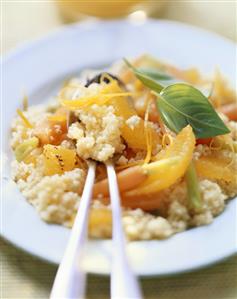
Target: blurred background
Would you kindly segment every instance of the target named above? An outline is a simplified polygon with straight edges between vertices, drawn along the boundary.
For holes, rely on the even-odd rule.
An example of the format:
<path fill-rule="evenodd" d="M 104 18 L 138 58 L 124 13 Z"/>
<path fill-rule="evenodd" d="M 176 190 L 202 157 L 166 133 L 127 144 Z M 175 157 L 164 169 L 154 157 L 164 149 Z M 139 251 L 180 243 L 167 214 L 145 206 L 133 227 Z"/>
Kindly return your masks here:
<path fill-rule="evenodd" d="M 37 38 L 45 34 L 66 23 L 77 21 L 88 20 L 93 21 L 97 18 L 113 18 L 128 17 L 133 21 L 145 21 L 146 17 L 161 18 L 175 20 L 188 23 L 194 25 L 216 32 L 226 37 L 236 41 L 237 37 L 236 30 L 237 26 L 236 15 L 237 13 L 236 8 L 237 2 L 225 0 L 214 1 L 192 0 L 183 1 L 179 0 L 157 0 L 153 1 L 147 0 L 132 0 L 110 1 L 96 0 L 92 1 L 88 0 L 57 0 L 53 1 L 37 0 L 38 1 L 30 0 L 1 0 L 2 6 L 2 22 L 3 38 L 2 51 L 5 52 L 20 43 Z"/>
<path fill-rule="evenodd" d="M 91 1 L 73 0 L 1 0 L 1 53 L 6 53 L 20 44 L 39 38 L 65 24 L 77 21 L 95 22 L 99 18 L 128 18 L 133 22 L 145 22 L 147 17 L 175 20 L 187 23 L 207 29 L 222 35 L 237 42 L 237 1 L 216 1 L 190 0 L 184 1 L 176 0 L 172 1 L 158 0 L 154 1 L 144 0 L 133 0 L 109 1 L 97 0 Z M 211 268 L 173 277 L 154 279 L 147 279 L 142 281 L 146 298 L 173 299 L 187 299 L 191 298 L 200 299 L 237 299 L 237 257 L 234 257 Z M 44 263 L 11 246 L 4 241 L 0 239 L 0 256 L 2 273 L 1 280 L 1 298 L 48 298 L 56 270 L 55 266 Z M 109 279 L 89 276 L 88 298 L 109 298 Z"/>

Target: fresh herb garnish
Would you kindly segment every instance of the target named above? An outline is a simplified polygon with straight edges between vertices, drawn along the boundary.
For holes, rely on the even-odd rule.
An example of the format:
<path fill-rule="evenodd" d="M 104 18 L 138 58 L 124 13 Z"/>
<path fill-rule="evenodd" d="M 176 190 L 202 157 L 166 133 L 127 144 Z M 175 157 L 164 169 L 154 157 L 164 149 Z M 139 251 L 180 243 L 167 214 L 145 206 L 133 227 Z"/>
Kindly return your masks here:
<path fill-rule="evenodd" d="M 208 100 L 199 90 L 195 88 L 190 85 L 182 83 L 178 83 L 169 86 L 163 89 L 159 94 L 155 93 L 157 97 L 157 106 L 163 120 L 167 126 L 173 131 L 177 133 L 183 128 L 189 124 L 191 125 L 195 134 L 196 138 L 203 138 L 212 137 L 229 133 L 229 130 L 218 115 Z"/>
<path fill-rule="evenodd" d="M 158 93 L 164 88 L 164 86 L 158 83 L 155 79 L 151 77 L 147 74 L 142 72 L 141 70 L 137 69 L 130 64 L 125 58 L 124 60 L 127 65 L 133 72 L 138 79 L 146 86 L 152 90 Z"/>
<path fill-rule="evenodd" d="M 190 124 L 197 138 L 206 138 L 229 133 L 230 132 L 216 112 L 208 100 L 209 99 L 197 89 L 189 84 L 183 83 L 168 84 L 174 82 L 174 78 L 161 74 L 152 70 L 134 68 L 125 58 L 124 60 L 128 67 L 132 70 L 135 75 L 146 87 L 150 88 L 157 97 L 157 107 L 162 118 L 167 127 L 176 133 L 181 132 L 179 131 Z M 190 208 L 199 209 L 201 208 L 201 200 L 198 182 L 198 180 L 193 161 L 191 161 L 185 175 Z"/>
<path fill-rule="evenodd" d="M 165 87 L 155 80 L 154 76 L 150 76 L 148 72 L 144 73 L 140 70 L 135 68 L 125 59 L 126 63 L 138 79 L 140 79 L 143 84 L 152 90 L 157 97 L 157 107 L 164 122 L 168 128 L 177 133 L 183 128 L 189 124 L 191 125 L 196 136 L 196 138 L 202 138 L 213 137 L 219 135 L 226 134 L 230 132 L 208 100 L 197 88 L 185 83 L 176 83 Z"/>
<path fill-rule="evenodd" d="M 143 74 L 153 79 L 157 83 L 162 86 L 163 86 L 163 88 L 175 83 L 184 82 L 178 79 L 173 77 L 169 75 L 164 72 L 159 71 L 153 68 L 138 68 L 138 71 Z"/>
<path fill-rule="evenodd" d="M 187 186 L 187 190 L 189 202 L 189 207 L 192 209 L 199 210 L 201 207 L 201 199 L 200 192 L 199 188 L 197 175 L 193 160 L 190 164 L 185 174 L 185 177 Z"/>
<path fill-rule="evenodd" d="M 145 68 L 141 67 L 143 68 L 138 68 L 138 71 L 147 76 L 151 77 L 153 80 L 158 81 L 158 80 L 161 81 L 167 81 L 175 79 L 171 76 L 163 72 L 157 70 L 153 68 Z"/>

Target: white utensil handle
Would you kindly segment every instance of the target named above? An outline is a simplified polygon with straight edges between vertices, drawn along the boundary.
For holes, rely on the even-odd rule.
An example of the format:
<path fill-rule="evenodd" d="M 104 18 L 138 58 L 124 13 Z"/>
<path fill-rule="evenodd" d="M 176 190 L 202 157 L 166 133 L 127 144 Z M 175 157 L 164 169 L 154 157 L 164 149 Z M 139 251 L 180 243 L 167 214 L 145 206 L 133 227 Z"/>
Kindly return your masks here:
<path fill-rule="evenodd" d="M 87 239 L 88 213 L 89 213 L 90 203 L 95 177 L 95 167 L 96 167 L 94 162 L 89 162 L 89 167 L 87 176 L 84 188 L 79 207 L 75 220 L 67 247 L 61 263 L 57 272 L 50 298 L 53 299 L 67 299 L 84 298 L 85 287 L 86 279 L 86 275 L 81 266 L 82 255 L 83 255 L 85 243 Z"/>
<path fill-rule="evenodd" d="M 137 299 L 142 298 L 142 296 L 138 281 L 132 271 L 128 262 L 125 249 L 126 245 L 122 225 L 122 219 L 120 203 L 120 198 L 118 186 L 117 181 L 116 173 L 112 164 L 110 163 L 106 164 L 107 168 L 110 194 L 112 211 L 113 227 L 112 231 L 113 239 L 113 256 L 112 260 L 111 281 L 111 299 Z"/>

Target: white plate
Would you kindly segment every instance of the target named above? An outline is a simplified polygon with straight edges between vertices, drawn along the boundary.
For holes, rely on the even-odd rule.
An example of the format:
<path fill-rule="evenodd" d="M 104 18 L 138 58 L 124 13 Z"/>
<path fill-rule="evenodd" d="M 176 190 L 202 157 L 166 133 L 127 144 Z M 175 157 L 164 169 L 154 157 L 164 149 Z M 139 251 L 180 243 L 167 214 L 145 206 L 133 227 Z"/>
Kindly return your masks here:
<path fill-rule="evenodd" d="M 45 260 L 55 263 L 60 263 L 70 231 L 63 227 L 56 225 L 49 225 L 41 221 L 34 208 L 28 204 L 9 177 L 9 166 L 11 158 L 9 143 L 10 123 L 15 114 L 17 108 L 21 103 L 22 89 L 26 90 L 30 99 L 30 104 L 38 103 L 46 99 L 53 94 L 64 78 L 85 68 L 102 66 L 122 57 L 132 57 L 146 52 L 182 67 L 198 66 L 204 72 L 211 73 L 217 65 L 228 76 L 232 83 L 236 82 L 236 45 L 232 42 L 218 36 L 196 28 L 174 22 L 162 21 L 149 21 L 142 25 L 133 25 L 125 21 L 103 22 L 93 24 L 85 23 L 64 28 L 41 40 L 25 46 L 8 55 L 3 62 L 3 151 L 6 158 L 3 168 L 2 236 L 18 247 Z M 152 241 L 132 242 L 127 246 L 133 267 L 138 275 L 166 275 L 196 269 L 221 260 L 237 253 L 236 226 L 237 199 L 228 204 L 226 210 L 210 225 L 189 230 L 163 241 Z M 105 274 L 109 273 L 111 241 L 89 241 L 85 266 L 87 271 L 100 274 Z"/>

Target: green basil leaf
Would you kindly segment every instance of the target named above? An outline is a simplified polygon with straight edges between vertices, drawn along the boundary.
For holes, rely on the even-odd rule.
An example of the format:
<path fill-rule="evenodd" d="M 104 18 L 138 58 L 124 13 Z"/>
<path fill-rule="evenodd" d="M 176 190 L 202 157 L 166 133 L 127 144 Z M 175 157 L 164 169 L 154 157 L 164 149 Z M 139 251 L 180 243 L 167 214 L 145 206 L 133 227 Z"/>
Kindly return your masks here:
<path fill-rule="evenodd" d="M 183 128 L 189 124 L 191 125 L 197 138 L 202 138 L 213 137 L 219 135 L 226 134 L 230 132 L 229 130 L 218 115 L 208 100 L 199 90 L 195 88 L 190 85 L 182 83 L 171 85 L 165 88 L 159 93 L 155 92 L 156 96 L 158 97 L 157 102 L 157 106 L 163 120 L 168 127 L 173 131 L 177 133 Z"/>
<path fill-rule="evenodd" d="M 138 68 L 137 70 L 147 76 L 153 79 L 155 82 L 164 87 L 166 87 L 172 84 L 184 82 L 183 80 L 180 80 L 165 73 L 166 72 L 161 72 L 156 69 L 152 68 Z"/>
<path fill-rule="evenodd" d="M 185 83 L 176 83 L 165 87 L 162 85 L 167 85 L 168 79 L 166 83 L 164 79 L 162 83 L 157 82 L 159 75 L 155 76 L 154 71 L 143 70 L 135 68 L 125 59 L 124 60 L 129 68 L 133 71 L 135 75 L 140 81 L 154 92 L 158 98 L 157 103 L 157 107 L 165 124 L 173 131 L 177 133 L 183 128 L 189 124 L 191 125 L 197 138 L 202 138 L 213 137 L 219 135 L 226 134 L 230 132 L 216 112 L 206 97 L 197 89 Z"/>
<path fill-rule="evenodd" d="M 167 80 L 169 81 L 174 79 L 173 77 L 163 72 L 159 71 L 156 69 L 152 68 L 148 68 L 142 67 L 143 68 L 138 68 L 137 71 L 138 71 L 145 75 L 150 77 L 151 78 L 156 81 L 160 80 L 161 81 L 167 81 Z"/>
<path fill-rule="evenodd" d="M 126 64 L 133 72 L 138 79 L 146 86 L 154 91 L 158 93 L 164 88 L 164 86 L 158 83 L 154 78 L 150 76 L 146 73 L 144 73 L 138 69 L 132 66 L 129 61 L 124 58 L 124 60 Z"/>

